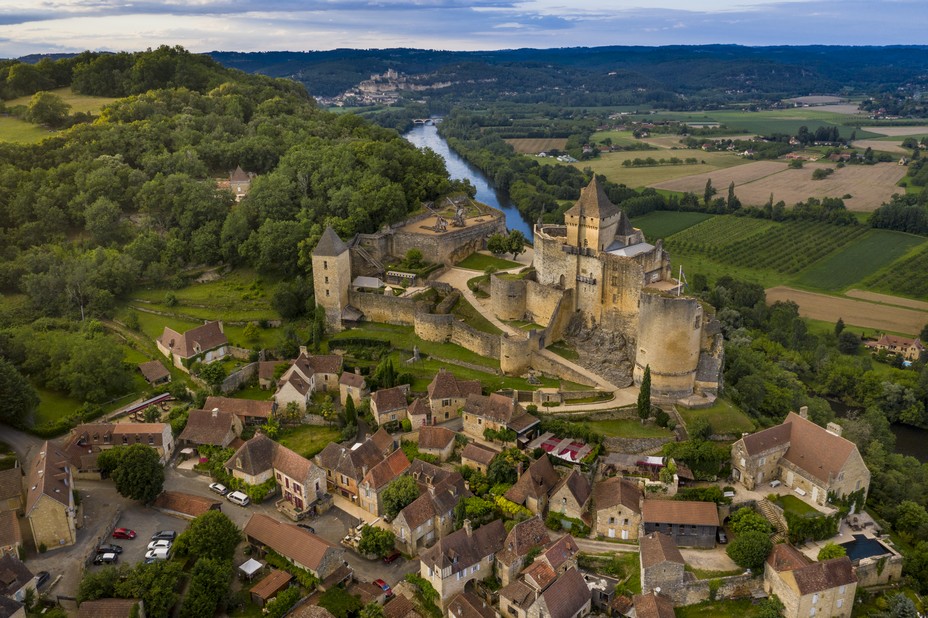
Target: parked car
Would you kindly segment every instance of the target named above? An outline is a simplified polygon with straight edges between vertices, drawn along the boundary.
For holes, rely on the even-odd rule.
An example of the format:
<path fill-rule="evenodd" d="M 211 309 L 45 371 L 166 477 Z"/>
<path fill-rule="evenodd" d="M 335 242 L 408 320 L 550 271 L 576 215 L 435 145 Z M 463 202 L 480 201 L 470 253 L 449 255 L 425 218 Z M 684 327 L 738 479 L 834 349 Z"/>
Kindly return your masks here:
<path fill-rule="evenodd" d="M 299 523 L 297 525 L 302 528 L 310 532 L 315 534 L 315 531 L 313 527 L 307 524 Z"/>
<path fill-rule="evenodd" d="M 719 528 L 717 532 L 717 540 L 719 544 L 727 544 L 728 541 L 727 536 L 724 530 L 720 528 Z"/>
<path fill-rule="evenodd" d="M 225 496 L 229 491 L 225 486 L 217 482 L 214 482 L 209 485 L 209 489 L 217 493 L 222 496 Z"/>
<path fill-rule="evenodd" d="M 37 580 L 36 584 L 36 588 L 40 588 L 47 582 L 50 577 L 50 573 L 47 571 L 41 571 L 36 574 Z"/>
<path fill-rule="evenodd" d="M 121 546 L 114 544 L 102 544 L 98 546 L 97 551 L 98 554 L 103 553 L 113 553 L 120 554 L 123 550 Z"/>
<path fill-rule="evenodd" d="M 389 564 L 400 558 L 402 554 L 398 551 L 394 551 L 383 558 L 383 563 Z"/>
<path fill-rule="evenodd" d="M 153 550 L 159 548 L 169 549 L 172 545 L 171 541 L 161 539 L 163 540 L 157 540 L 151 541 L 148 545 L 148 550 Z"/>
<path fill-rule="evenodd" d="M 391 588 L 384 580 L 380 579 L 376 579 L 373 583 L 383 589 L 386 594 L 386 597 L 392 597 L 394 594 Z"/>
<path fill-rule="evenodd" d="M 238 491 L 234 491 L 226 495 L 226 499 L 242 507 L 246 507 L 250 504 L 250 500 L 247 495 Z"/>
<path fill-rule="evenodd" d="M 169 557 L 169 548 L 160 547 L 158 548 L 152 549 L 146 552 L 144 559 L 146 564 L 150 564 L 156 561 L 163 560 L 167 560 Z"/>
<path fill-rule="evenodd" d="M 151 536 L 151 540 L 163 540 L 174 541 L 177 535 L 176 531 L 172 530 L 163 530 L 157 532 Z"/>
<path fill-rule="evenodd" d="M 137 535 L 135 531 L 127 528 L 117 528 L 113 531 L 112 536 L 113 538 L 122 539 L 134 539 Z"/>
<path fill-rule="evenodd" d="M 118 562 L 118 554 L 111 552 L 101 553 L 96 555 L 93 560 L 93 564 L 97 565 L 106 564 L 114 564 Z"/>

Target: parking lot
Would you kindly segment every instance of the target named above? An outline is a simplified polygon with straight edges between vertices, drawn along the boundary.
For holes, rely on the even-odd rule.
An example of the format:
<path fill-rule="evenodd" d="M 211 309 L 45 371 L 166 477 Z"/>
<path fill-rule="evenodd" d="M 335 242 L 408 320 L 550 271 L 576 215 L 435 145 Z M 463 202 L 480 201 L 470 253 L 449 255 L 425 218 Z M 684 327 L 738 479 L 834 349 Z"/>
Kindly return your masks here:
<path fill-rule="evenodd" d="M 119 557 L 119 562 L 133 565 L 144 560 L 144 556 L 152 535 L 160 530 L 175 530 L 179 536 L 190 523 L 186 520 L 165 514 L 152 508 L 136 505 L 131 505 L 125 509 L 116 527 L 123 527 L 132 529 L 137 533 L 137 537 L 131 540 L 123 539 L 111 539 L 107 542 L 123 547 L 123 552 Z"/>

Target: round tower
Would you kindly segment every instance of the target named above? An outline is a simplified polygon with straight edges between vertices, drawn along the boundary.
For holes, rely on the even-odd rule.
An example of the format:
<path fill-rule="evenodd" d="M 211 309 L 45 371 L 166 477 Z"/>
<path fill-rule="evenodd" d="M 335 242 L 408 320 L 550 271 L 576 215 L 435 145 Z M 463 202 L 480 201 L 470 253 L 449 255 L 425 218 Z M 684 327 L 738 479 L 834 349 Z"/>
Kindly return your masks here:
<path fill-rule="evenodd" d="M 634 371 L 634 383 L 640 385 L 646 366 L 650 366 L 652 397 L 660 399 L 678 399 L 692 394 L 700 355 L 704 309 L 694 297 L 672 296 L 649 290 L 643 290 L 640 297 L 637 346 Z"/>
<path fill-rule="evenodd" d="M 526 282 L 521 279 L 510 279 L 493 274 L 490 278 L 490 292 L 492 309 L 497 318 L 501 320 L 523 320 L 526 312 Z"/>

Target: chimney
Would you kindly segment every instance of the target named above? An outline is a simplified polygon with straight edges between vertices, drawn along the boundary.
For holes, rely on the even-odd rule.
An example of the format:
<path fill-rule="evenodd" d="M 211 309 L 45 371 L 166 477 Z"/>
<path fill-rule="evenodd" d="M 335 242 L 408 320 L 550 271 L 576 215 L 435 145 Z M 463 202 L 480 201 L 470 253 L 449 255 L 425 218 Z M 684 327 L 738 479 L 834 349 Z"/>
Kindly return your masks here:
<path fill-rule="evenodd" d="M 212 418 L 217 418 L 218 416 L 219 409 L 217 408 L 213 408 L 211 412 L 212 416 Z"/>
<path fill-rule="evenodd" d="M 471 522 L 469 519 L 465 519 L 463 523 L 463 527 L 468 537 L 472 537 L 473 532 Z"/>
<path fill-rule="evenodd" d="M 826 429 L 828 432 L 840 437 L 842 436 L 843 429 L 842 426 L 837 423 L 833 422 L 828 422 Z"/>
<path fill-rule="evenodd" d="M 517 478 L 521 477 L 523 468 L 523 465 L 521 461 L 517 464 Z"/>
<path fill-rule="evenodd" d="M 299 351 L 301 356 L 308 356 L 308 351 L 306 346 L 305 345 L 303 346 L 299 346 Z"/>
<path fill-rule="evenodd" d="M 222 321 L 220 319 L 218 322 L 218 325 L 220 332 L 224 332 L 224 326 Z"/>
<path fill-rule="evenodd" d="M 361 373 L 360 367 L 356 366 L 354 369 L 354 373 L 357 375 L 360 375 Z"/>
<path fill-rule="evenodd" d="M 799 415 L 801 418 L 808 419 L 808 407 L 806 406 L 802 406 L 799 411 Z"/>

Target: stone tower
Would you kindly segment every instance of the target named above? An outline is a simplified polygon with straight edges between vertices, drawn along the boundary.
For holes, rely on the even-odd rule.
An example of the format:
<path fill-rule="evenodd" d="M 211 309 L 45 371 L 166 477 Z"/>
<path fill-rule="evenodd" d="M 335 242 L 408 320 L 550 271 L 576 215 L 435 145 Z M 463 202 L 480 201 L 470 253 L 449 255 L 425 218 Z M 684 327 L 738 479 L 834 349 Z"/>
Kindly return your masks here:
<path fill-rule="evenodd" d="M 604 251 L 613 241 L 622 221 L 624 229 L 631 227 L 623 212 L 608 199 L 601 184 L 594 175 L 592 180 L 581 192 L 580 198 L 565 214 L 565 221 L 567 229 L 567 244 L 575 247 L 592 249 L 594 251 Z"/>
<path fill-rule="evenodd" d="M 351 261 L 349 248 L 338 236 L 330 225 L 325 230 L 312 253 L 313 277 L 316 303 L 325 309 L 327 329 L 341 330 L 342 315 L 349 302 L 349 288 L 351 280 Z"/>

